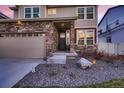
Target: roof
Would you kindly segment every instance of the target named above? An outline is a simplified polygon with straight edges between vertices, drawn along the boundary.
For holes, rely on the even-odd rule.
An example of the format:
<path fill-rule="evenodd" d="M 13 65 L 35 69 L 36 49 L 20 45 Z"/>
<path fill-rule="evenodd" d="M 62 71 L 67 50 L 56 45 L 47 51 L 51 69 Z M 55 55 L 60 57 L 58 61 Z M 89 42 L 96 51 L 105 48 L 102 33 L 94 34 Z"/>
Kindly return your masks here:
<path fill-rule="evenodd" d="M 98 25 L 99 26 L 101 24 L 105 17 L 109 12 L 110 11 L 121 6 L 122 5 L 119 5 L 108 9 L 100 21 Z"/>
<path fill-rule="evenodd" d="M 59 7 L 57 8 L 66 7 L 70 7 L 79 6 L 77 7 L 84 6 L 99 6 L 97 5 L 46 5 L 46 7 L 50 8 L 54 8 Z M 18 6 L 20 5 L 17 5 L 9 7 L 12 11 L 13 10 L 17 11 L 18 10 Z"/>
<path fill-rule="evenodd" d="M 16 10 L 17 12 L 18 8 L 18 5 L 13 6 L 9 7 L 11 10 Z"/>
<path fill-rule="evenodd" d="M 0 17 L 2 17 L 2 19 L 10 19 L 10 18 L 1 12 L 0 13 Z"/>

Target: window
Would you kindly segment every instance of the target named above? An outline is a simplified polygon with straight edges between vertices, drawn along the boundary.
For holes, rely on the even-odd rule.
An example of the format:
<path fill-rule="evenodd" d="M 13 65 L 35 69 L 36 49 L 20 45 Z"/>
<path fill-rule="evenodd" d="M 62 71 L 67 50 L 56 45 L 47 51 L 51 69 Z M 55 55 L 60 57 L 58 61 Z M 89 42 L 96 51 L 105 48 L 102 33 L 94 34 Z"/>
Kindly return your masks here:
<path fill-rule="evenodd" d="M 31 8 L 25 8 L 25 18 L 31 18 Z"/>
<path fill-rule="evenodd" d="M 33 17 L 35 18 L 39 17 L 39 7 L 34 7 L 33 10 Z"/>
<path fill-rule="evenodd" d="M 94 17 L 94 7 L 78 7 L 78 19 L 93 19 Z"/>
<path fill-rule="evenodd" d="M 87 31 L 86 32 L 86 38 L 87 42 L 86 40 L 87 45 L 93 45 L 93 34 L 94 36 L 92 29 L 91 31 L 89 30 Z"/>
<path fill-rule="evenodd" d="M 87 19 L 93 19 L 93 7 L 88 7 L 87 10 Z"/>
<path fill-rule="evenodd" d="M 83 44 L 89 45 L 93 45 L 94 43 L 94 30 L 92 29 L 85 30 L 81 29 L 79 30 L 77 30 L 77 44 L 80 45 L 85 45 Z"/>
<path fill-rule="evenodd" d="M 70 45 L 70 30 L 66 30 L 66 45 Z"/>
<path fill-rule="evenodd" d="M 48 13 L 49 15 L 56 14 L 56 9 L 54 8 L 50 9 L 48 9 Z"/>
<path fill-rule="evenodd" d="M 84 19 L 84 8 L 78 8 L 78 19 Z"/>
<path fill-rule="evenodd" d="M 78 45 L 84 45 L 85 32 L 81 30 L 77 30 L 77 41 Z"/>
<path fill-rule="evenodd" d="M 108 43 L 112 43 L 111 36 L 108 36 L 106 39 L 107 44 Z"/>
<path fill-rule="evenodd" d="M 22 33 L 22 37 L 26 37 L 26 33 Z"/>
<path fill-rule="evenodd" d="M 39 18 L 40 16 L 40 12 L 39 7 L 28 7 L 24 8 L 25 10 L 24 9 L 24 14 L 25 18 Z"/>

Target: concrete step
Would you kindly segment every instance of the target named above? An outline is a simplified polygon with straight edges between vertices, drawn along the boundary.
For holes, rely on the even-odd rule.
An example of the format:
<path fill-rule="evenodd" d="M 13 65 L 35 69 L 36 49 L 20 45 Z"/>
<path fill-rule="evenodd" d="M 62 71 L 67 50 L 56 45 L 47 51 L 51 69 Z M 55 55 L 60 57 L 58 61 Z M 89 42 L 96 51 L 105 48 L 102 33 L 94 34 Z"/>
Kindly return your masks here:
<path fill-rule="evenodd" d="M 66 56 L 64 55 L 53 55 L 53 56 L 48 58 L 47 61 L 48 64 L 66 64 Z"/>

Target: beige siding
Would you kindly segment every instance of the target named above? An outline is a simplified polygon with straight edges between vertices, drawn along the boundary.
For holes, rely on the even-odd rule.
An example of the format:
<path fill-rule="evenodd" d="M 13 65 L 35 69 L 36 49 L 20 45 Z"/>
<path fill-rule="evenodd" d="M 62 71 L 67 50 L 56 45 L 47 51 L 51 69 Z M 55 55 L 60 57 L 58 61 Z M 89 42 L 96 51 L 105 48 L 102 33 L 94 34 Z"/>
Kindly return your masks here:
<path fill-rule="evenodd" d="M 83 19 L 75 20 L 75 25 L 74 23 L 76 29 L 77 28 L 97 28 L 97 24 L 98 18 L 97 7 L 99 6 L 93 6 L 95 7 L 94 10 L 94 19 L 88 20 L 89 19 L 81 20 Z"/>
<path fill-rule="evenodd" d="M 54 17 L 71 17 L 76 16 L 76 7 L 66 7 L 64 8 L 56 8 L 56 14 L 50 15 L 48 13 L 48 9 L 50 8 L 48 8 L 46 12 L 46 16 L 51 18 Z M 52 9 L 52 8 L 51 7 L 51 9 Z"/>
<path fill-rule="evenodd" d="M 59 7 L 61 8 L 56 8 L 56 14 L 50 15 L 48 15 L 48 10 L 46 14 L 48 18 L 50 18 L 55 17 L 53 18 L 57 17 L 55 18 L 60 17 L 71 17 L 78 16 L 77 13 L 77 7 L 67 7 L 63 8 Z M 82 19 L 77 20 L 79 19 L 75 20 L 74 24 L 75 28 L 96 28 L 97 24 L 97 6 L 93 6 L 95 7 L 94 19 L 93 20 L 89 20 L 85 19 L 87 20 L 80 20 Z"/>
<path fill-rule="evenodd" d="M 19 6 L 19 11 L 18 9 L 19 13 L 17 14 L 19 14 L 18 18 L 21 19 L 25 18 L 24 17 L 24 7 L 31 7 L 36 6 L 40 7 L 40 15 L 41 19 L 43 17 L 45 17 L 45 6 L 44 5 L 40 6 L 42 5 L 37 6 L 39 5 L 23 5 L 25 6 L 21 5 L 23 6 Z"/>
<path fill-rule="evenodd" d="M 0 57 L 11 58 L 41 58 L 45 57 L 46 52 L 45 49 L 46 51 L 45 47 L 46 49 L 45 42 L 45 37 L 43 36 L 41 37 L 1 37 L 0 40 Z"/>
<path fill-rule="evenodd" d="M 77 6 L 73 7 L 75 6 L 71 7 L 72 6 L 68 7 L 70 6 L 66 7 L 56 7 L 56 14 L 50 15 L 48 13 L 48 9 L 52 9 L 53 8 L 48 8 L 44 5 L 39 5 L 40 9 L 40 14 L 42 18 L 46 18 L 44 17 L 51 18 L 66 17 L 72 17 L 77 16 Z M 75 28 L 96 28 L 97 26 L 98 13 L 97 12 L 97 6 L 93 6 L 95 7 L 94 19 L 92 20 L 86 20 L 88 19 L 84 20 L 77 20 L 79 19 L 75 20 L 74 24 Z M 18 14 L 18 18 L 23 19 L 24 17 L 24 7 L 31 7 L 35 5 L 30 6 L 32 5 L 28 6 L 30 5 L 23 5 L 21 6 L 20 4 Z M 87 7 L 86 5 L 85 7 Z"/>
<path fill-rule="evenodd" d="M 75 28 L 96 28 L 97 24 L 97 21 L 95 20 L 76 20 L 74 23 Z"/>

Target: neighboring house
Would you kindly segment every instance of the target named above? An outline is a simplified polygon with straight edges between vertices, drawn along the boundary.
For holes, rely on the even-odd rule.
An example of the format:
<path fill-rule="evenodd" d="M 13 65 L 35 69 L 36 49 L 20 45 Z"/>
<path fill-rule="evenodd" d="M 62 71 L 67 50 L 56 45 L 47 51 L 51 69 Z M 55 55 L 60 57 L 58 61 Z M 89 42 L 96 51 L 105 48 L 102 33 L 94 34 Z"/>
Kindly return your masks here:
<path fill-rule="evenodd" d="M 5 33 L 11 34 L 12 33 L 23 33 L 22 37 L 23 36 L 26 36 L 28 33 L 28 36 L 32 36 L 33 33 L 35 37 L 36 36 L 41 35 L 41 34 L 46 36 L 46 47 L 47 52 L 51 51 L 54 52 L 59 50 L 63 50 L 64 51 L 68 49 L 79 49 L 84 47 L 82 46 L 93 47 L 97 42 L 97 21 L 98 17 L 97 10 L 97 6 L 93 5 L 18 5 L 14 7 L 10 7 L 10 9 L 14 11 L 14 19 L 4 20 L 0 21 L 0 32 Z"/>
<path fill-rule="evenodd" d="M 0 13 L 0 19 L 10 19 L 10 18 L 1 12 Z"/>
<path fill-rule="evenodd" d="M 118 5 L 120 6 L 116 6 L 109 9 L 108 10 L 105 14 L 101 21 L 99 22 L 98 27 L 98 34 L 99 42 L 115 43 L 124 43 L 124 6 L 122 5 Z"/>

